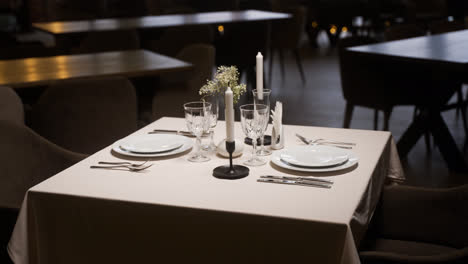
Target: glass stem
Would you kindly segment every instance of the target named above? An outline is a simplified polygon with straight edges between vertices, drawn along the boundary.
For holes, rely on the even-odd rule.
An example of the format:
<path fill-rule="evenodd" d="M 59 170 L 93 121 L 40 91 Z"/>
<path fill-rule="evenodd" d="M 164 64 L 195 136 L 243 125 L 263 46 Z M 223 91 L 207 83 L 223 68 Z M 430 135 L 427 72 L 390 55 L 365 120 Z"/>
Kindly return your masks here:
<path fill-rule="evenodd" d="M 201 136 L 197 136 L 196 139 L 196 151 L 195 153 L 196 157 L 200 157 L 201 155 Z"/>
<path fill-rule="evenodd" d="M 261 143 L 260 147 L 260 151 L 263 152 L 264 150 L 264 137 L 263 134 L 260 138 L 260 143 Z"/>
<path fill-rule="evenodd" d="M 252 138 L 252 143 L 253 149 L 252 156 L 252 160 L 255 160 L 256 158 L 256 153 L 257 139 Z"/>
<path fill-rule="evenodd" d="M 211 140 L 210 145 L 214 145 L 214 129 L 211 129 L 210 132 L 210 136 Z"/>

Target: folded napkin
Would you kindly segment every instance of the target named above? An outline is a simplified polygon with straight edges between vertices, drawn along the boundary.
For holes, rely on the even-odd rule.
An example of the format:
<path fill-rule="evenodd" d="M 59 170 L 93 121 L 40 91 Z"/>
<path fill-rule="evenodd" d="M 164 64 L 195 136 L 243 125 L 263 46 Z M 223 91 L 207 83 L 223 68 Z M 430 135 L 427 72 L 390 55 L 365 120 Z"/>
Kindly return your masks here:
<path fill-rule="evenodd" d="M 272 115 L 271 113 L 273 127 L 272 132 L 272 140 L 271 147 L 274 149 L 280 149 L 284 147 L 284 136 L 282 122 L 282 115 L 283 109 L 281 101 L 277 101 L 274 110 L 271 110 Z"/>

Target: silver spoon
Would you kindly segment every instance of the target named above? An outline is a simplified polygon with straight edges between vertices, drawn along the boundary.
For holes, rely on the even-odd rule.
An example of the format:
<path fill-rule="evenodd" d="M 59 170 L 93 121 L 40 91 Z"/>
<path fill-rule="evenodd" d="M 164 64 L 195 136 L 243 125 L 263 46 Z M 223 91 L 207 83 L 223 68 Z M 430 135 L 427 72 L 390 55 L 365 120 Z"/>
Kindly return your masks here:
<path fill-rule="evenodd" d="M 133 167 L 126 165 L 121 165 L 103 166 L 97 166 L 95 165 L 89 167 L 91 168 L 108 169 L 112 169 L 125 168 L 131 171 L 135 172 L 139 171 L 144 170 L 152 166 L 154 164 L 151 164 L 144 167 Z"/>
<path fill-rule="evenodd" d="M 116 165 L 127 165 L 133 167 L 140 167 L 147 163 L 149 161 L 145 161 L 139 164 L 135 164 L 130 162 L 111 162 L 101 161 L 97 163 L 99 164 Z"/>

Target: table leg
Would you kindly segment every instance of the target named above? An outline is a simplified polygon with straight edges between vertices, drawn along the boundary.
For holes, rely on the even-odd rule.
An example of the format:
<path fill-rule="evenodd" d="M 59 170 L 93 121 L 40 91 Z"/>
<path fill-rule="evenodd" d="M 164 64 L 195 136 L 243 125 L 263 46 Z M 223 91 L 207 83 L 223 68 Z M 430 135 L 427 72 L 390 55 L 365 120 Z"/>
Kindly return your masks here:
<path fill-rule="evenodd" d="M 406 157 L 409 152 L 414 146 L 422 135 L 428 130 L 434 137 L 435 143 L 439 148 L 440 151 L 450 170 L 460 172 L 467 172 L 468 168 L 454 140 L 439 111 L 432 111 L 424 110 L 417 117 L 404 133 L 397 144 L 398 152 L 402 158 Z"/>
<path fill-rule="evenodd" d="M 440 113 L 431 115 L 430 131 L 434 138 L 435 143 L 439 148 L 440 151 L 450 170 L 461 172 L 468 172 L 468 168 L 466 163 L 453 138 Z"/>
<path fill-rule="evenodd" d="M 422 135 L 428 130 L 427 124 L 429 120 L 427 111 L 422 111 L 413 121 L 404 133 L 397 143 L 398 152 L 401 158 L 406 158 L 409 152 L 414 146 Z"/>

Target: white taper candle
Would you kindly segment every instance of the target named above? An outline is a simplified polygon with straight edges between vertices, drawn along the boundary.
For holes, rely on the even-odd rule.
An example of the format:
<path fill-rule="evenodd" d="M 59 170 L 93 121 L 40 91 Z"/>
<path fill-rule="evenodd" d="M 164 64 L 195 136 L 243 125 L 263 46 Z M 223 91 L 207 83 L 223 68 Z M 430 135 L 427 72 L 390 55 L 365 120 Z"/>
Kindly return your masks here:
<path fill-rule="evenodd" d="M 257 96 L 260 98 L 258 99 L 263 99 L 263 57 L 260 51 L 257 55 L 256 58 L 256 82 Z"/>
<path fill-rule="evenodd" d="M 227 87 L 225 94 L 225 111 L 226 131 L 226 141 L 229 142 L 233 142 L 234 140 L 234 116 L 233 97 L 233 93 L 230 87 Z"/>

